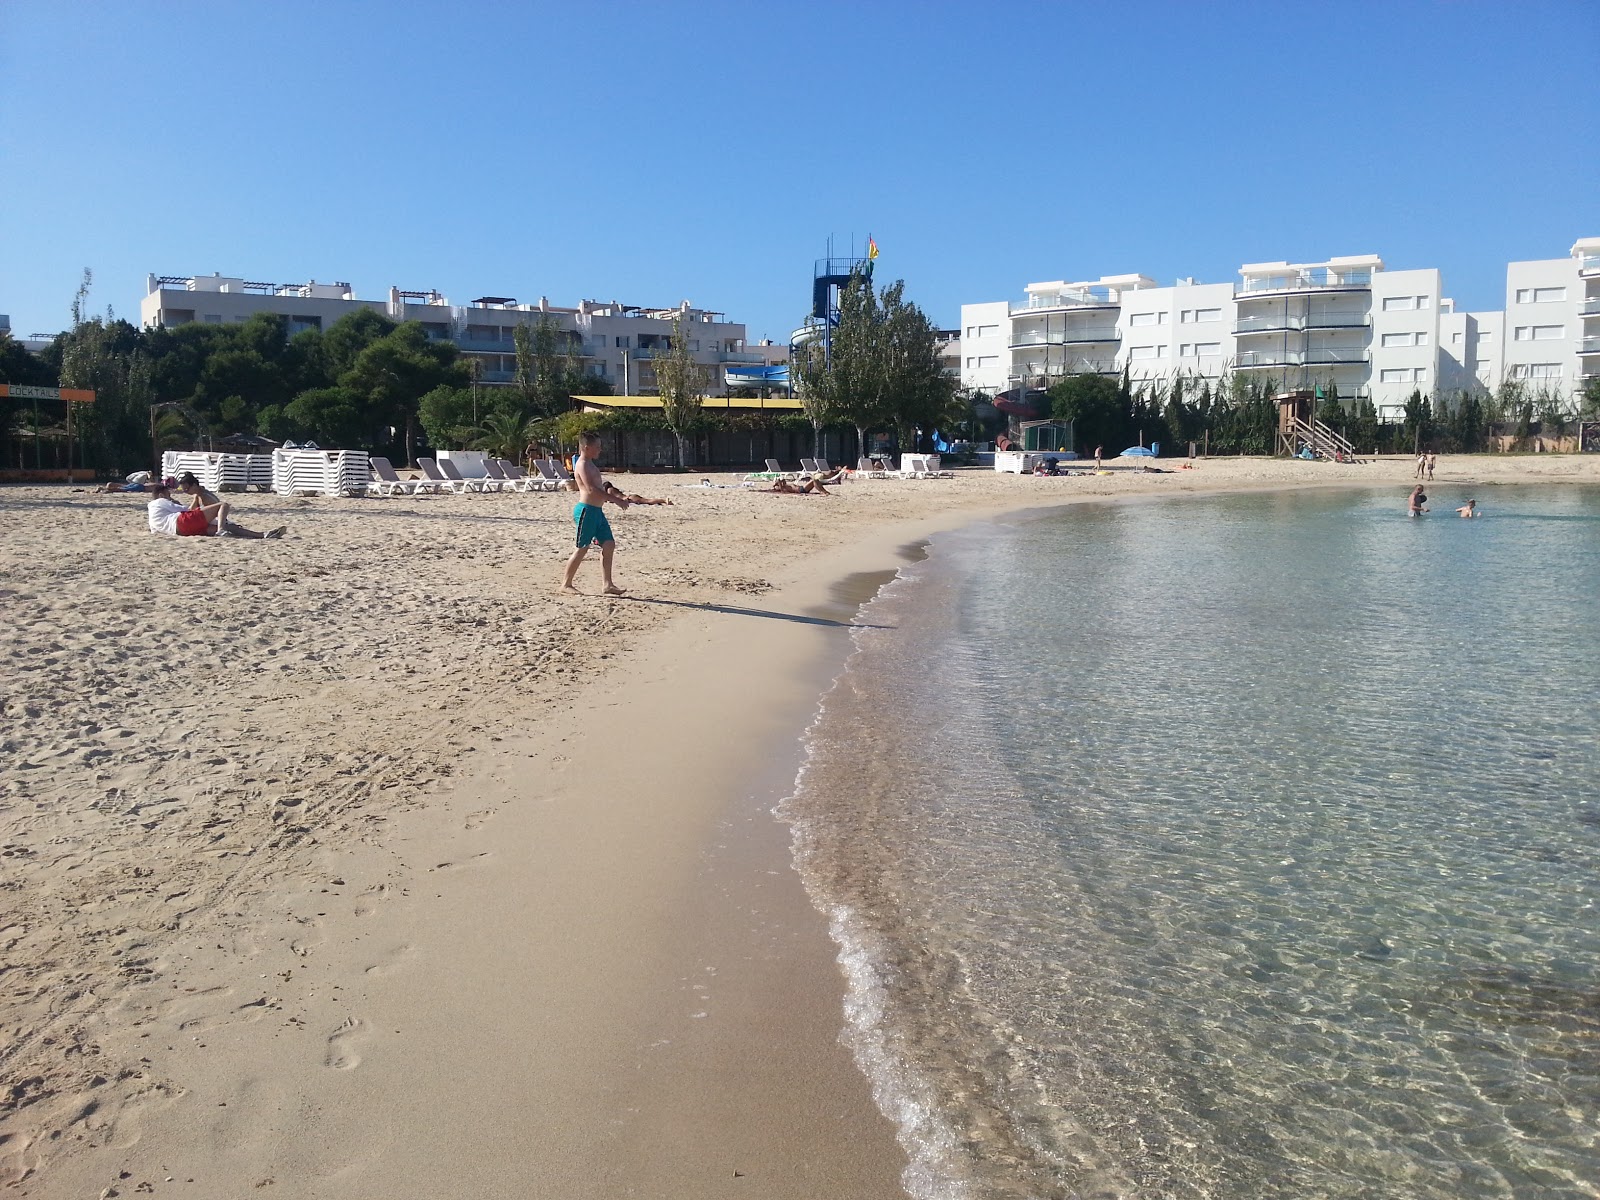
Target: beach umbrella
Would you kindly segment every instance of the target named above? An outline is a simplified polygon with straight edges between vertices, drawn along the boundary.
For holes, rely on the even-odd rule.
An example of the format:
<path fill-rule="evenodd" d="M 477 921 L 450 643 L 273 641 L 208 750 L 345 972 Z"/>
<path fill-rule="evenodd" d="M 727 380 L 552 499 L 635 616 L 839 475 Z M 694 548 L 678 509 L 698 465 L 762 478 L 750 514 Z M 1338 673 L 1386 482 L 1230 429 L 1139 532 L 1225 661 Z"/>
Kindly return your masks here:
<path fill-rule="evenodd" d="M 1155 456 L 1154 451 L 1148 447 L 1139 446 L 1128 448 L 1121 452 L 1120 457 L 1140 457 L 1147 458 Z"/>

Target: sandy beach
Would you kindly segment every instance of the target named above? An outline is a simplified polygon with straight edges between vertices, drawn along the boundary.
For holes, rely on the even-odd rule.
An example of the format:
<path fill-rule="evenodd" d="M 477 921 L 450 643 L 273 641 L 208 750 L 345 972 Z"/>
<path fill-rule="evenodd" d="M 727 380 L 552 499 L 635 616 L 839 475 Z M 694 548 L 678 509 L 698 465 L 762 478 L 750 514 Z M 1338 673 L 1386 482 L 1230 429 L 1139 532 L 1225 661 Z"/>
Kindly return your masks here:
<path fill-rule="evenodd" d="M 976 520 L 1048 505 L 1265 488 L 1389 486 L 1402 510 L 1415 462 L 1407 456 L 1354 466 L 1267 459 L 1202 459 L 1193 469 L 1040 479 L 973 470 L 942 480 L 851 480 L 826 497 L 753 493 L 731 476 L 624 476 L 626 488 L 674 502 L 613 515 L 622 598 L 600 597 L 597 562 L 580 569 L 581 597 L 554 592 L 572 532 L 568 494 L 369 499 L 238 497 L 240 522 L 290 528 L 283 542 L 160 538 L 147 533 L 142 498 L 44 486 L 0 488 L 0 599 L 7 670 L 0 699 L 0 1185 L 16 1196 L 559 1197 L 895 1197 L 906 1158 L 840 1039 L 843 984 L 826 927 L 789 863 L 789 831 L 770 815 L 800 765 L 799 736 L 847 652 L 855 609 L 926 538 Z M 1445 457 L 1429 490 L 1436 520 L 1473 495 L 1492 520 L 1497 485 L 1600 481 L 1600 456 Z"/>

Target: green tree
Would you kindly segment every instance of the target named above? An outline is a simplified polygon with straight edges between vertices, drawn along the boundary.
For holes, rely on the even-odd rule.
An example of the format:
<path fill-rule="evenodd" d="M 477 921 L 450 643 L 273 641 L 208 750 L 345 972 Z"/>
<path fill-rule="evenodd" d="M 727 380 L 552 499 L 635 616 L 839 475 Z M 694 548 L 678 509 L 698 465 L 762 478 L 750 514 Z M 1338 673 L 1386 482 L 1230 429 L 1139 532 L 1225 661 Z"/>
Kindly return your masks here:
<path fill-rule="evenodd" d="M 560 328 L 547 316 L 542 316 L 537 322 L 520 324 L 513 329 L 516 364 L 514 384 L 520 394 L 524 410 L 539 417 L 553 416 L 569 409 L 572 395 L 580 391 L 585 377 L 570 334 Z"/>
<path fill-rule="evenodd" d="M 432 389 L 420 398 L 418 405 L 418 418 L 429 445 L 437 447 L 464 445 L 475 436 L 478 426 L 474 416 L 475 401 L 471 390 L 445 384 Z"/>
<path fill-rule="evenodd" d="M 838 420 L 841 415 L 836 393 L 838 376 L 829 369 L 828 355 L 823 338 L 816 337 L 794 346 L 791 353 L 791 372 L 802 408 L 813 429 L 813 450 L 815 455 L 822 455 L 822 432 L 824 427 Z"/>
<path fill-rule="evenodd" d="M 1076 374 L 1063 377 L 1049 389 L 1052 417 L 1073 422 L 1075 444 L 1090 451 L 1096 446 L 1113 447 L 1124 445 L 1131 439 L 1127 428 L 1130 417 L 1123 407 L 1123 390 L 1115 380 L 1096 374 Z M 1119 451 L 1111 449 L 1113 456 Z"/>
<path fill-rule="evenodd" d="M 493 456 L 516 462 L 521 461 L 524 449 L 530 444 L 537 441 L 535 423 L 512 411 L 490 412 L 474 432 L 471 440 L 472 448 L 484 451 Z"/>
<path fill-rule="evenodd" d="M 939 359 L 938 329 L 918 306 L 904 299 L 904 281 L 898 280 L 881 292 L 879 306 L 883 321 L 883 400 L 887 417 L 893 421 L 902 446 L 914 448 L 914 429 L 930 430 L 949 418 L 957 384 L 944 372 Z"/>
<path fill-rule="evenodd" d="M 655 360 L 655 371 L 663 415 L 676 440 L 678 467 L 686 467 L 684 434 L 699 420 L 707 384 L 706 371 L 693 357 L 683 325 L 682 315 L 673 318 L 668 351 Z"/>
<path fill-rule="evenodd" d="M 857 269 L 840 291 L 838 324 L 828 333 L 827 368 L 834 375 L 833 394 L 839 417 L 855 427 L 861 448 L 865 451 L 867 431 L 890 420 L 886 398 L 887 320 L 873 288 L 871 273 Z"/>
<path fill-rule="evenodd" d="M 360 398 L 366 423 L 366 435 L 354 444 L 394 444 L 379 430 L 392 429 L 402 431 L 405 463 L 414 463 L 418 410 L 421 398 L 442 384 L 465 389 L 469 383 L 453 343 L 431 340 L 417 321 L 399 325 L 361 350 L 338 381 L 339 387 Z"/>
<path fill-rule="evenodd" d="M 308 390 L 295 397 L 282 411 L 287 425 L 279 425 L 279 431 L 301 440 L 313 440 L 325 448 L 367 445 L 370 426 L 361 394 L 350 388 L 335 386 Z"/>

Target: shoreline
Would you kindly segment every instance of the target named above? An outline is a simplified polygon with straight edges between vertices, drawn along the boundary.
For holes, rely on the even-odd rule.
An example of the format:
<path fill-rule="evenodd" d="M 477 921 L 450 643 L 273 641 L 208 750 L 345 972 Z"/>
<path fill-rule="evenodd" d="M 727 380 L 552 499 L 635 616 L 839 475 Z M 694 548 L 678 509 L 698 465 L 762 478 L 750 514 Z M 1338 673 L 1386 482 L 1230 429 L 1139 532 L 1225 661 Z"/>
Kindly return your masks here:
<path fill-rule="evenodd" d="M 539 678 L 476 691 L 471 679 L 422 677 L 426 721 L 403 721 L 413 746 L 439 750 L 441 772 L 378 788 L 380 796 L 417 793 L 366 837 L 359 807 L 341 829 L 312 824 L 262 876 L 249 917 L 179 916 L 164 953 L 130 989 L 178 993 L 155 1004 L 110 991 L 79 1042 L 120 1068 L 156 1058 L 160 1066 L 0 1114 L 0 1180 L 33 1197 L 173 1180 L 231 1190 L 271 1179 L 282 1194 L 361 1197 L 425 1186 L 433 1195 L 614 1195 L 629 1185 L 716 1195 L 759 1183 L 764 1195 L 896 1195 L 905 1157 L 840 1039 L 844 985 L 824 916 L 813 908 L 790 858 L 789 831 L 770 811 L 793 783 L 802 735 L 849 648 L 846 616 L 911 544 L 947 529 L 1078 503 L 1161 495 L 1175 478 L 1186 495 L 1302 487 L 1394 485 L 1397 479 L 1205 479 L 1202 469 L 1107 493 L 1040 495 L 1081 481 L 1003 481 L 993 494 L 910 493 L 927 510 L 845 525 L 849 545 L 823 547 L 816 527 L 785 531 L 747 562 L 725 552 L 718 591 L 572 604 L 606 610 L 608 621 L 574 635 L 620 639 L 613 652 L 589 646 L 577 663 L 546 654 Z M 563 715 L 564 689 L 576 674 L 599 728 L 586 730 Z M 846 484 L 845 502 L 906 490 L 940 483 Z M 25 1119 L 59 1127 L 47 1151 L 19 1143 Z M 126 540 L 147 558 L 191 549 L 142 537 Z M 786 522 L 826 511 L 774 496 Z M 216 964 L 201 957 L 199 930 L 222 933 Z M 619 577 L 628 584 L 630 528 L 620 528 Z M 665 610 L 672 620 L 631 621 L 627 606 Z M 746 583 L 737 568 L 760 570 L 776 587 Z M 755 520 L 766 500 L 734 492 Z M 537 699 L 530 714 L 506 702 L 517 693 Z M 485 539 L 515 526 L 491 519 Z M 474 501 L 437 506 L 466 516 Z M 1435 487 L 1492 482 L 1438 478 Z M 1575 481 L 1600 482 L 1592 463 Z M 292 694 L 284 712 L 308 715 Z M 8 792 L 0 818 L 19 811 Z"/>

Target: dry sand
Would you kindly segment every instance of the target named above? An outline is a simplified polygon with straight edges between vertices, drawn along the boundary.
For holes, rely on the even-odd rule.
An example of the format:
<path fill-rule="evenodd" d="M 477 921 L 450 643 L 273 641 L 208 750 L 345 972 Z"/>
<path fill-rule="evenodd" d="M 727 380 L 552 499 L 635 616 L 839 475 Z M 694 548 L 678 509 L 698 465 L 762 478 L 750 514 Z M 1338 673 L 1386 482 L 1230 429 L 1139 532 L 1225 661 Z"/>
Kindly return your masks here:
<path fill-rule="evenodd" d="M 989 514 L 1083 499 L 1293 486 L 1392 486 L 1402 505 L 1411 459 L 1362 466 L 1208 459 L 1192 470 L 1044 480 L 967 471 L 950 481 L 850 481 L 830 497 L 786 497 L 632 476 L 628 487 L 675 503 L 613 515 L 625 600 L 553 594 L 570 535 L 569 494 L 365 499 L 243 497 L 239 520 L 291 526 L 282 543 L 158 538 L 145 532 L 142 498 L 41 487 L 0 489 L 0 628 L 7 664 L 0 701 L 0 1183 L 18 1196 L 567 1197 L 894 1197 L 905 1159 L 838 1038 L 842 984 L 825 928 L 789 866 L 786 830 L 769 815 L 798 766 L 798 735 L 845 652 L 854 605 L 918 538 Z M 1445 458 L 1433 487 L 1437 511 L 1507 481 L 1600 481 L 1600 458 Z M 578 586 L 598 591 L 598 567 L 585 565 Z"/>

